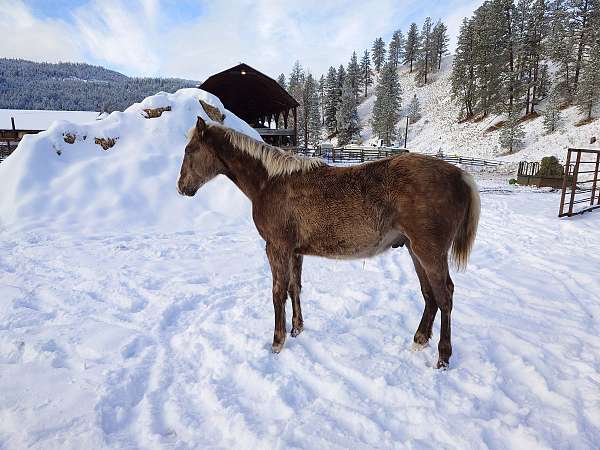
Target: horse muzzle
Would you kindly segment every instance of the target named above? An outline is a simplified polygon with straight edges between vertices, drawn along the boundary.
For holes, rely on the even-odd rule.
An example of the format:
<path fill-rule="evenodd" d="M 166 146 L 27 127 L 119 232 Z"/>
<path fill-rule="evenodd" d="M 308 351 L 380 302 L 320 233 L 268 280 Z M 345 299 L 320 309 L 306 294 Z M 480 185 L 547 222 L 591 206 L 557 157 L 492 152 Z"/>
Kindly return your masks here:
<path fill-rule="evenodd" d="M 177 190 L 180 195 L 187 196 L 191 197 L 195 195 L 199 188 L 195 187 L 191 187 L 187 185 L 186 185 L 179 180 L 177 184 Z"/>

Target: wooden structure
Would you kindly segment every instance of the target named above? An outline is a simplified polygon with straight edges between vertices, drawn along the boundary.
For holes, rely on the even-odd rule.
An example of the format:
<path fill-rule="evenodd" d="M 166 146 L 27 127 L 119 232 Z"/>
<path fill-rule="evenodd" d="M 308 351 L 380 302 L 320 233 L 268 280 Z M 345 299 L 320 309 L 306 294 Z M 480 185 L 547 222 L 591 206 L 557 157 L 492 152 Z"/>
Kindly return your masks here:
<path fill-rule="evenodd" d="M 282 147 L 297 147 L 297 108 L 299 104 L 288 92 L 273 79 L 244 63 L 240 64 L 211 76 L 198 87 L 215 95 L 222 101 L 225 107 L 256 129 L 266 143 Z"/>
<path fill-rule="evenodd" d="M 298 148 L 295 152 L 309 156 L 317 156 L 333 163 L 361 163 L 375 160 L 409 152 L 408 150 L 403 148 L 383 147 L 358 146 L 354 147 L 335 148 L 333 147 L 323 147 L 315 150 Z M 504 164 L 500 161 L 496 161 L 483 159 L 450 155 L 444 155 L 442 152 L 432 156 L 455 165 L 465 166 L 488 167 L 494 168 Z"/>
<path fill-rule="evenodd" d="M 27 134 L 35 134 L 40 132 L 42 130 L 24 130 L 16 129 L 14 118 L 11 118 L 11 129 L 0 129 L 0 162 L 6 158 L 15 150 L 18 145 L 19 141 Z"/>
<path fill-rule="evenodd" d="M 582 149 L 568 149 L 566 167 L 569 167 L 563 177 L 561 200 L 559 211 L 559 217 L 567 216 L 570 217 L 574 215 L 583 213 L 600 207 L 600 188 L 599 184 L 600 172 L 600 150 Z M 575 209 L 577 205 L 581 205 L 584 208 Z M 590 158 L 584 160 L 586 156 Z"/>
<path fill-rule="evenodd" d="M 530 185 L 540 187 L 549 187 L 559 189 L 563 186 L 563 180 L 565 176 L 565 171 L 563 166 L 561 166 L 561 173 L 554 175 L 542 174 L 541 165 L 539 162 L 534 162 L 520 161 L 517 176 L 517 182 L 519 185 L 526 186 Z M 573 168 L 569 167 L 569 173 Z"/>
<path fill-rule="evenodd" d="M 317 156 L 333 163 L 361 163 L 375 160 L 408 152 L 404 149 L 396 149 L 381 147 L 364 147 L 342 148 L 332 148 L 321 148 L 313 151 L 306 149 L 297 149 L 297 153 L 304 154 L 308 156 Z"/>

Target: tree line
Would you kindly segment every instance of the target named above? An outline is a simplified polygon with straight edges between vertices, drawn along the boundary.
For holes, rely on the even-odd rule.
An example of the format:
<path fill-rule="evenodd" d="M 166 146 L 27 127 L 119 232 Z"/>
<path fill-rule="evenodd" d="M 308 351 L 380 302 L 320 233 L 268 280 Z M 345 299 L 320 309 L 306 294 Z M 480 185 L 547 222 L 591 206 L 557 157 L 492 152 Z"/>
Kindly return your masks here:
<path fill-rule="evenodd" d="M 132 104 L 160 91 L 173 92 L 182 88 L 193 87 L 198 83 L 194 81 L 170 78 L 131 78 L 117 72 L 100 67 L 81 63 L 40 63 L 17 59 L 0 58 L 0 108 L 5 109 L 75 110 L 112 112 L 114 110 L 122 111 Z"/>
<path fill-rule="evenodd" d="M 452 73 L 452 94 L 461 106 L 461 119 L 469 119 L 495 114 L 505 114 L 507 118 L 501 133 L 501 144 L 511 151 L 520 145 L 523 137 L 522 116 L 536 116 L 541 103 L 545 100 L 544 125 L 548 132 L 555 131 L 560 121 L 560 108 L 575 104 L 587 120 L 591 119 L 600 100 L 600 0 L 487 0 L 474 13 L 472 17 L 464 19 L 460 30 Z"/>
<path fill-rule="evenodd" d="M 402 109 L 402 92 L 397 69 L 404 63 L 420 84 L 428 84 L 431 73 L 440 70 L 442 57 L 447 54 L 449 41 L 446 25 L 439 20 L 434 26 L 432 19 L 427 17 L 420 30 L 415 22 L 411 24 L 405 37 L 401 30 L 395 30 L 387 46 L 381 37 L 376 38 L 370 49 L 365 49 L 359 56 L 355 50 L 346 65 L 332 66 L 318 80 L 297 61 L 287 79 L 284 73 L 279 76 L 278 81 L 300 104 L 298 115 L 299 131 L 299 146 L 316 146 L 321 140 L 323 130 L 328 138 L 337 136 L 339 146 L 360 140 L 361 127 L 357 107 L 369 94 L 371 87 L 375 84 L 374 92 L 375 98 L 371 123 L 374 134 L 387 145 L 391 145 L 398 137 L 397 123 Z M 413 98 L 408 109 L 412 119 L 417 121 L 420 114 L 418 98 Z"/>

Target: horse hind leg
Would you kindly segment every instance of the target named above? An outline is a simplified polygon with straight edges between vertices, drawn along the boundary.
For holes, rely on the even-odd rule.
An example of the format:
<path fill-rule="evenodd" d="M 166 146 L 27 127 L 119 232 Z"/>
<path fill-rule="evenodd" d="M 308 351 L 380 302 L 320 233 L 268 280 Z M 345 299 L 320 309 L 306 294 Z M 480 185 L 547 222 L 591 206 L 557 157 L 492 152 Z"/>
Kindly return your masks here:
<path fill-rule="evenodd" d="M 454 286 L 449 274 L 447 253 L 438 253 L 413 247 L 414 254 L 424 270 L 433 294 L 437 306 L 441 312 L 441 316 L 440 337 L 438 345 L 439 358 L 436 366 L 439 370 L 448 368 L 450 358 L 452 353 L 451 338 L 451 315 L 453 304 L 453 298 Z"/>
<path fill-rule="evenodd" d="M 303 256 L 301 255 L 294 255 L 291 259 L 290 277 L 288 289 L 288 292 L 292 302 L 293 315 L 292 316 L 292 325 L 291 336 L 294 337 L 298 336 L 303 330 L 303 319 L 301 309 L 300 297 L 301 289 L 301 279 Z"/>
<path fill-rule="evenodd" d="M 419 280 L 422 294 L 425 302 L 425 306 L 422 317 L 413 340 L 413 350 L 420 350 L 426 347 L 432 335 L 432 327 L 438 310 L 438 306 L 433 294 L 433 292 L 426 273 L 418 259 L 410 249 L 409 250 L 410 254 Z"/>

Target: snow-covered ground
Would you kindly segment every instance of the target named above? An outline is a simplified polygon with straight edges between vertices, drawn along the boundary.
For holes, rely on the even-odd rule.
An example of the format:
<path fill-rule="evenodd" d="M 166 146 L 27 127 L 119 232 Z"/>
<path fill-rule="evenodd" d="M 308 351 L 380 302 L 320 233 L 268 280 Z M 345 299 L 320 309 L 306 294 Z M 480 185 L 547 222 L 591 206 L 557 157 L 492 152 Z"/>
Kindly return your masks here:
<path fill-rule="evenodd" d="M 303 301 L 305 331 L 296 339 L 289 338 L 279 356 L 270 353 L 273 321 L 270 273 L 262 242 L 248 221 L 208 231 L 200 227 L 180 231 L 76 233 L 42 229 L 0 236 L 0 447 L 5 449 L 186 448 L 405 448 L 428 449 L 451 448 L 593 448 L 600 438 L 600 240 L 597 234 L 600 217 L 595 213 L 568 220 L 555 219 L 558 194 L 516 191 L 482 193 L 483 213 L 479 235 L 468 272 L 454 275 L 456 287 L 453 320 L 453 355 L 448 372 L 434 371 L 439 322 L 435 326 L 433 345 L 418 354 L 409 350 L 423 307 L 419 286 L 406 251 L 397 249 L 373 260 L 346 262 L 308 258 L 305 263 Z"/>
<path fill-rule="evenodd" d="M 0 449 L 106 449 L 287 448 L 336 449 L 407 448 L 421 449 L 594 448 L 600 439 L 600 247 L 598 211 L 562 221 L 556 218 L 560 194 L 482 182 L 482 216 L 479 233 L 468 271 L 454 275 L 453 354 L 448 372 L 434 370 L 439 321 L 435 323 L 432 345 L 418 353 L 409 350 L 423 307 L 418 281 L 404 248 L 364 261 L 333 261 L 307 257 L 303 271 L 305 331 L 295 339 L 289 337 L 281 354 L 273 355 L 270 350 L 273 328 L 270 272 L 263 243 L 250 220 L 250 205 L 228 180 L 216 179 L 191 199 L 177 196 L 175 185 L 188 129 L 203 112 L 198 103 L 199 96 L 227 114 L 226 124 L 252 135 L 254 131 L 222 107 L 218 99 L 196 90 L 185 90 L 173 95 L 159 94 L 99 122 L 82 125 L 61 122 L 42 134 L 28 137 L 0 167 Z M 169 106 L 173 109 L 154 119 L 144 119 L 142 108 Z M 114 146 L 105 151 L 93 139 L 116 138 Z M 76 136 L 74 144 L 65 143 L 63 134 Z"/>
<path fill-rule="evenodd" d="M 585 148 L 600 149 L 600 119 L 586 125 L 578 127 L 574 126 L 581 118 L 575 106 L 562 111 L 562 121 L 556 133 L 545 134 L 543 127 L 543 117 L 524 122 L 525 136 L 523 148 L 508 156 L 499 143 L 499 131 L 491 132 L 485 130 L 502 120 L 502 116 L 490 116 L 479 122 L 458 123 L 460 107 L 451 97 L 451 77 L 452 58 L 448 57 L 443 60 L 442 71 L 432 74 L 432 82 L 425 86 L 418 86 L 415 80 L 414 73 L 410 74 L 406 66 L 399 67 L 403 106 L 402 114 L 406 114 L 409 104 L 415 93 L 420 101 L 422 117 L 419 121 L 409 126 L 408 146 L 409 150 L 427 153 L 435 153 L 442 149 L 444 153 L 487 158 L 497 157 L 501 160 L 509 162 L 528 161 L 540 161 L 542 157 L 553 155 L 564 161 L 568 148 Z M 363 129 L 361 136 L 369 142 L 375 142 L 370 125 L 374 98 L 372 94 L 357 108 Z M 597 137 L 598 143 L 590 145 L 590 137 Z M 398 126 L 404 127 L 405 119 L 401 119 Z M 544 107 L 543 103 L 537 109 L 540 114 Z"/>

